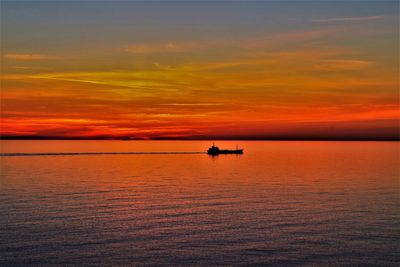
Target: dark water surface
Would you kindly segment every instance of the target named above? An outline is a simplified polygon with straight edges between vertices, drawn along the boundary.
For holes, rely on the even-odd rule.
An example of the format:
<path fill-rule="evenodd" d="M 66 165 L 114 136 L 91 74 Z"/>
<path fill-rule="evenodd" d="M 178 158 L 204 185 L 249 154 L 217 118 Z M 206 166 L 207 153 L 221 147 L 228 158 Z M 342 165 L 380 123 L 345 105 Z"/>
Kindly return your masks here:
<path fill-rule="evenodd" d="M 280 142 L 220 141 L 216 144 L 223 148 L 234 148 L 237 143 L 245 149 L 244 155 L 222 155 L 213 157 L 203 154 L 74 154 L 78 153 L 153 152 L 204 152 L 211 142 L 199 141 L 2 141 L 1 153 L 39 153 L 45 155 L 1 156 L 0 201 L 0 266 L 33 264 L 126 265 L 324 265 L 384 265 L 395 266 L 400 260 L 399 165 L 399 142 Z M 69 153 L 60 157 L 48 153 Z"/>

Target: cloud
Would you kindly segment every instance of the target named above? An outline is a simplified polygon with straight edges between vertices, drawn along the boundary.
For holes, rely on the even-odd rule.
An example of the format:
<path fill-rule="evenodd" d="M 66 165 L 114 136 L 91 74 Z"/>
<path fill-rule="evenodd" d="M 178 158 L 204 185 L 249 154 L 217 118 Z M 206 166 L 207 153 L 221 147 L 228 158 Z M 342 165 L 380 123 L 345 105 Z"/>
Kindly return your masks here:
<path fill-rule="evenodd" d="M 173 52 L 171 53 L 182 52 L 202 48 L 206 46 L 206 44 L 202 42 L 167 42 L 163 43 L 152 43 L 154 44 L 138 43 L 130 44 L 123 47 L 123 51 L 131 53 L 143 54 L 154 53 L 158 53 Z"/>
<path fill-rule="evenodd" d="M 331 22 L 347 22 L 360 21 L 364 21 L 377 20 L 385 18 L 385 16 L 364 16 L 362 17 L 341 17 L 327 18 L 313 19 L 312 22 L 322 23 Z"/>
<path fill-rule="evenodd" d="M 53 57 L 47 56 L 49 55 L 39 54 L 25 54 L 13 53 L 9 53 L 4 56 L 4 57 L 8 59 L 15 60 L 40 60 L 49 59 Z"/>
<path fill-rule="evenodd" d="M 263 36 L 244 39 L 237 42 L 237 46 L 243 48 L 255 48 L 276 47 L 280 48 L 286 45 L 290 42 L 302 42 L 324 38 L 336 37 L 343 29 L 336 27 L 336 28 L 304 30 L 293 31 L 277 33 Z"/>
<path fill-rule="evenodd" d="M 363 69 L 367 67 L 369 67 L 374 63 L 370 61 L 361 60 L 357 60 L 337 59 L 327 59 L 325 60 L 321 60 L 321 61 L 318 65 L 319 68 L 327 70 L 352 70 Z"/>
<path fill-rule="evenodd" d="M 190 107 L 194 106 L 217 106 L 226 105 L 223 103 L 162 103 L 164 104 L 159 104 L 157 105 L 168 106 L 180 106 L 184 107 L 186 106 Z"/>
<path fill-rule="evenodd" d="M 127 53 L 138 54 L 176 53 L 185 52 L 191 52 L 201 50 L 214 49 L 218 48 L 223 49 L 231 48 L 236 49 L 260 49 L 276 47 L 280 47 L 290 42 L 301 42 L 313 40 L 321 38 L 331 37 L 337 37 L 343 29 L 336 27 L 337 28 L 322 29 L 302 30 L 283 32 L 279 33 L 265 34 L 257 36 L 241 38 L 222 39 L 187 41 L 171 41 L 155 43 L 135 43 L 127 44 L 121 47 L 121 50 Z M 157 62 L 154 66 L 158 67 Z"/>
<path fill-rule="evenodd" d="M 30 70 L 35 69 L 31 67 L 21 66 L 16 66 L 12 68 L 15 68 L 13 69 L 22 70 Z"/>

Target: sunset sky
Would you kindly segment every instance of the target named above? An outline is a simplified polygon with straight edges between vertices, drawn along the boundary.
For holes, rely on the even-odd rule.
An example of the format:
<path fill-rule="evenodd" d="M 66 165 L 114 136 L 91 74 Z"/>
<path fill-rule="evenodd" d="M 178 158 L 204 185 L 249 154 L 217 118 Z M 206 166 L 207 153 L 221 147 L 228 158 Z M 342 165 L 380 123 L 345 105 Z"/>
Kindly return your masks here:
<path fill-rule="evenodd" d="M 236 1 L 194 2 L 72 1 L 68 2 L 32 1 L 1 1 L 1 133 L 3 137 L 114 138 L 126 137 L 144 139 L 220 139 L 224 138 L 265 139 L 271 138 L 318 139 L 397 139 L 399 132 L 399 1 L 292 1 L 240 2 Z"/>

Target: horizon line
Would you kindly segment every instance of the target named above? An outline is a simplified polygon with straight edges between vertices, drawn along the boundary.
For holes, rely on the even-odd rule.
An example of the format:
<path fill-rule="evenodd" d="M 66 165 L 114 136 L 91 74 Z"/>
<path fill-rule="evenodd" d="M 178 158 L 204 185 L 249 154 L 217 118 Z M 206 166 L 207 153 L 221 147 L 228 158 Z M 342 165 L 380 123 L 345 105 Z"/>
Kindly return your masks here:
<path fill-rule="evenodd" d="M 84 140 L 91 141 L 101 140 L 118 141 L 214 141 L 235 141 L 233 140 L 242 141 L 400 141 L 400 135 L 396 138 L 390 137 L 324 137 L 323 136 L 317 137 L 267 137 L 263 138 L 243 137 L 234 138 L 232 137 L 200 138 L 191 137 L 183 138 L 169 137 L 147 138 L 129 138 L 129 139 L 122 137 L 72 137 L 50 136 L 0 136 L 0 140 L 61 140 L 80 141 Z"/>

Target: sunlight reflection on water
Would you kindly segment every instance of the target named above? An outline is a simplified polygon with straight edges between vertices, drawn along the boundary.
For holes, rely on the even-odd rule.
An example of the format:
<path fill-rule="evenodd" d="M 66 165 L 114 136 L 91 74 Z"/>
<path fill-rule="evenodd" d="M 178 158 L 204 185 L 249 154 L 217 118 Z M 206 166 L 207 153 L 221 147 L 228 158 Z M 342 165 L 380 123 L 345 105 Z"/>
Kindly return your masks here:
<path fill-rule="evenodd" d="M 245 150 L 245 155 L 222 155 L 214 158 L 204 154 L 136 155 L 103 155 L 15 157 L 1 157 L 0 204 L 0 264 L 93 264 L 110 265 L 143 264 L 147 265 L 286 264 L 354 264 L 395 265 L 399 260 L 399 151 L 397 142 L 279 142 L 221 141 L 217 144 L 224 148 L 233 148 L 238 142 Z M 2 141 L 2 153 L 57 153 L 135 151 L 147 152 L 156 151 L 205 151 L 211 142 L 203 141 Z"/>

